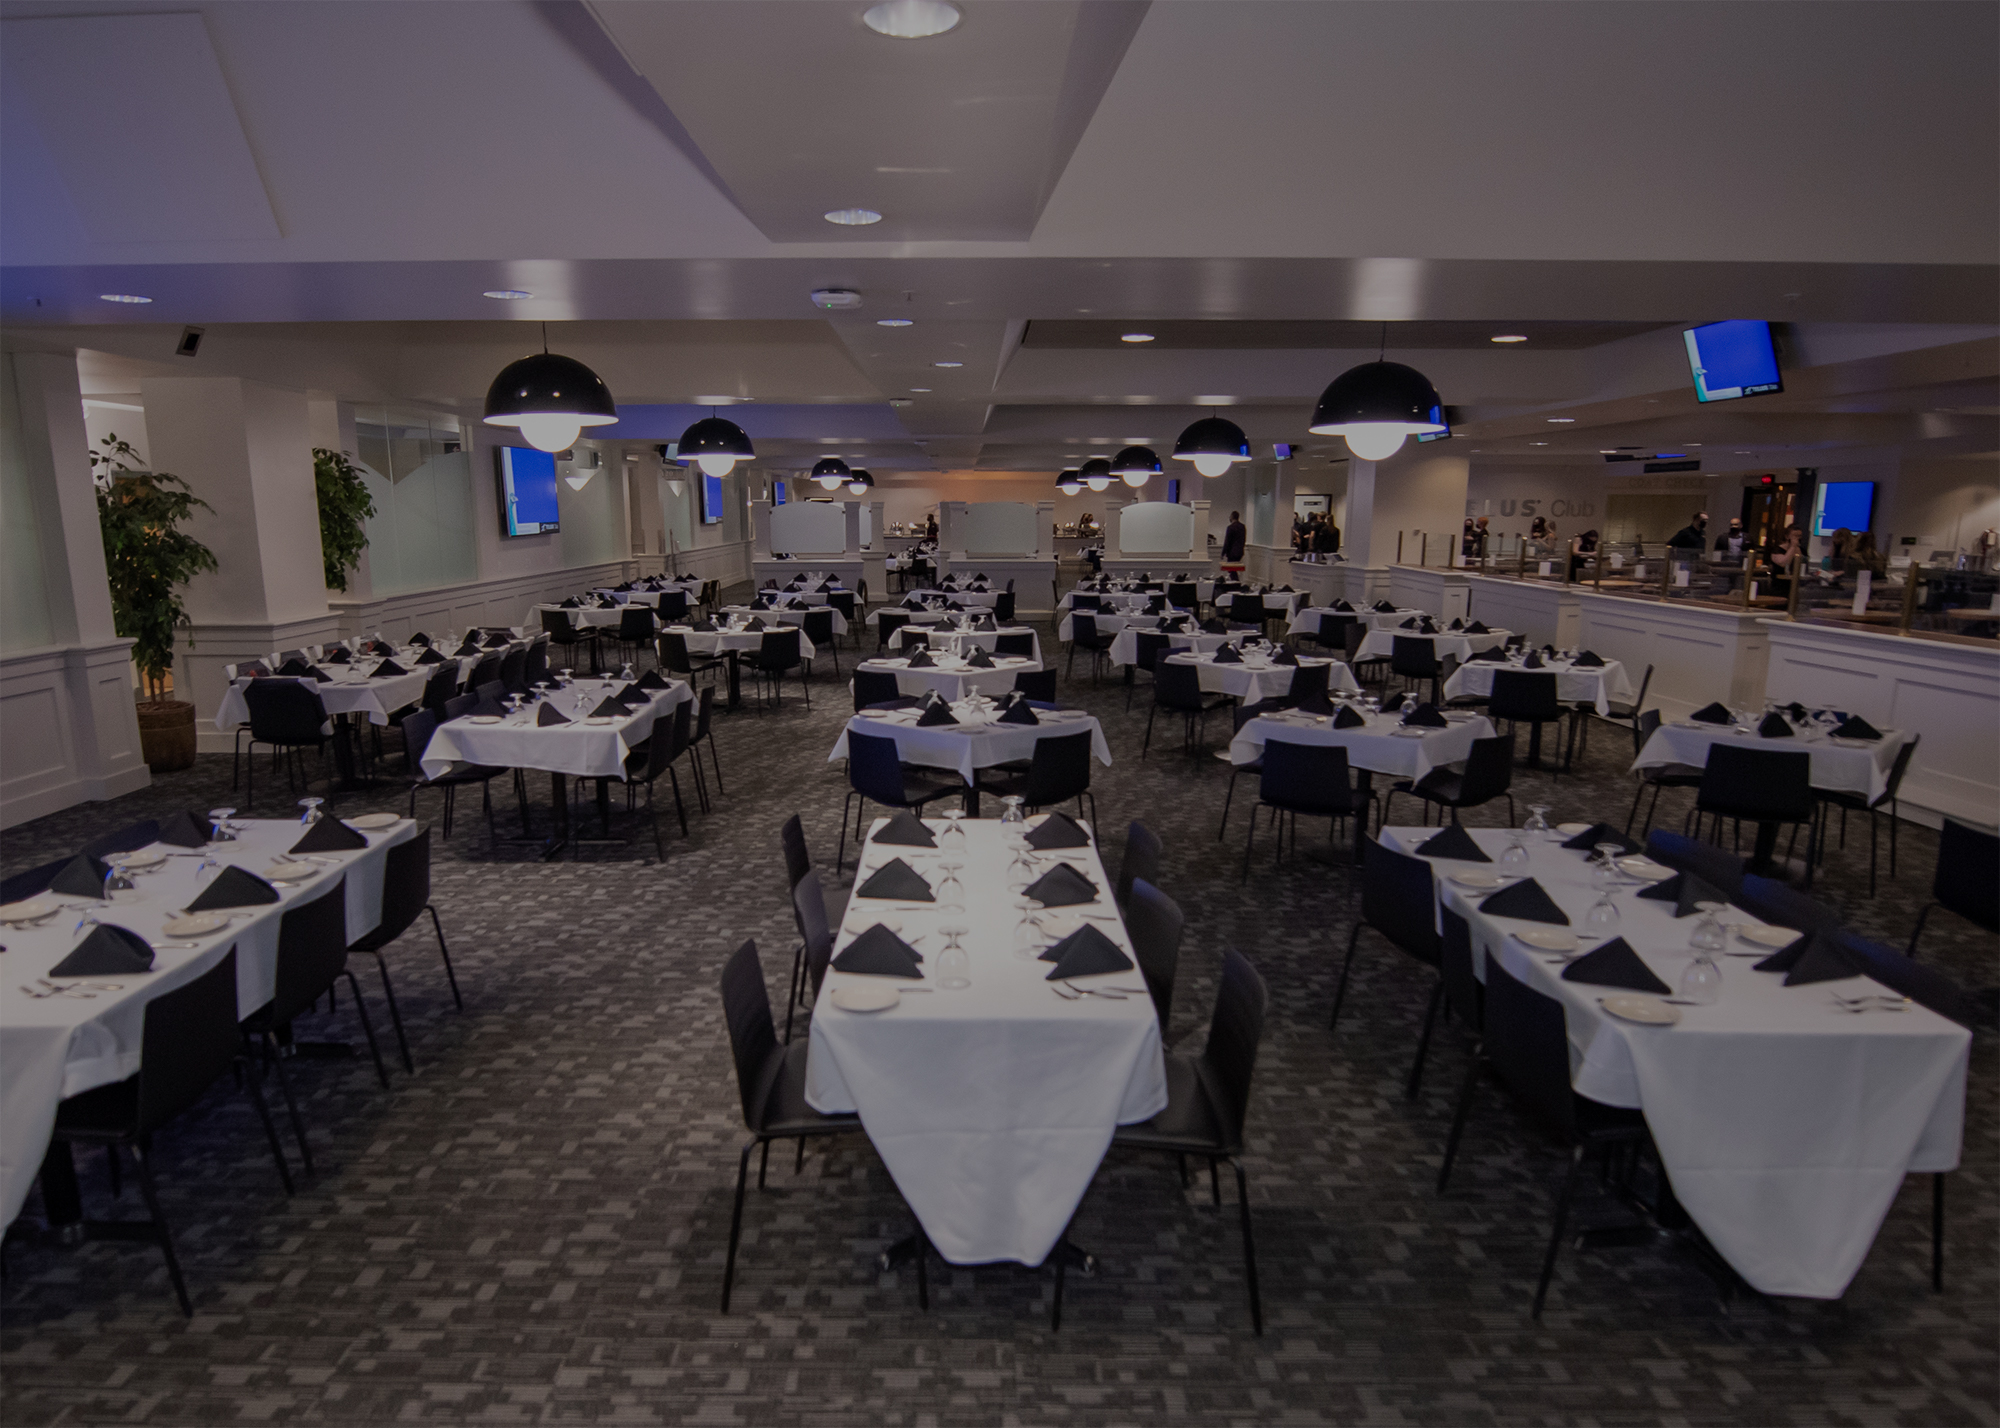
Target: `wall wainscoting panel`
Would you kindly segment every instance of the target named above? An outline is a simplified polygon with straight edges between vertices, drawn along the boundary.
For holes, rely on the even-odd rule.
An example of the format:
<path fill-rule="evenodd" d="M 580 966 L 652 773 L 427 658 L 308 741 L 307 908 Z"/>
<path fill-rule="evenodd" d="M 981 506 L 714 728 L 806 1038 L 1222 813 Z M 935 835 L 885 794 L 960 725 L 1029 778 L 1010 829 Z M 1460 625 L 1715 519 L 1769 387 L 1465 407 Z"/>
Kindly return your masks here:
<path fill-rule="evenodd" d="M 140 751 L 130 660 L 131 639 L 118 639 L 99 646 L 60 646 L 20 652 L 0 659 L 0 826 L 9 827 L 80 803 L 116 797 L 149 785 L 150 775 Z"/>

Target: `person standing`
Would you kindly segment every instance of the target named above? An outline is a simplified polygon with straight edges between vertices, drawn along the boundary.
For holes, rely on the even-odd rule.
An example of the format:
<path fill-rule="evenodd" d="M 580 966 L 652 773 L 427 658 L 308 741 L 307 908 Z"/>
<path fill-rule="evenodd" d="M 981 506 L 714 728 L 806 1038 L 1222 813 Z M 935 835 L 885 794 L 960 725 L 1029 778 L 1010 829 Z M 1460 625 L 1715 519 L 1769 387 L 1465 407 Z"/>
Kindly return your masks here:
<path fill-rule="evenodd" d="M 1669 548 L 1682 550 L 1691 549 L 1698 552 L 1707 545 L 1705 531 L 1708 519 L 1708 512 L 1697 512 L 1693 516 L 1689 525 L 1678 532 L 1668 540 Z"/>
<path fill-rule="evenodd" d="M 1247 531 L 1241 520 L 1240 511 L 1232 511 L 1225 531 L 1222 553 L 1222 563 L 1239 565 L 1243 562 L 1247 541 Z"/>
<path fill-rule="evenodd" d="M 1740 559 L 1744 553 L 1747 542 L 1740 518 L 1731 518 L 1728 529 L 1716 539 L 1714 549 L 1717 554 Z"/>
<path fill-rule="evenodd" d="M 1315 531 L 1313 548 L 1315 553 L 1329 556 L 1339 552 L 1341 534 L 1338 527 L 1333 524 L 1330 512 L 1319 520 Z"/>

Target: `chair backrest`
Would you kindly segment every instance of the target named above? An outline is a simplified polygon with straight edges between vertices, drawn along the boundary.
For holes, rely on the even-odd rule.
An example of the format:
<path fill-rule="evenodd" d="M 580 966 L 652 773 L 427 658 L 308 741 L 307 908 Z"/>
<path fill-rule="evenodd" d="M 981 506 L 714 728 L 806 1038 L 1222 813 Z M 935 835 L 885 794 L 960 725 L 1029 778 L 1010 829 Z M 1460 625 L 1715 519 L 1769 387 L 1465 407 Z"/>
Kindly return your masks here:
<path fill-rule="evenodd" d="M 242 691 L 249 712 L 252 737 L 257 742 L 285 745 L 318 744 L 323 738 L 322 729 L 328 718 L 315 682 L 267 678 L 255 680 Z"/>
<path fill-rule="evenodd" d="M 1440 673 L 1434 644 L 1432 640 L 1395 634 L 1392 639 L 1391 671 L 1400 676 L 1430 678 Z"/>
<path fill-rule="evenodd" d="M 567 610 L 543 608 L 539 611 L 540 621 L 544 632 L 560 643 L 569 643 L 575 638 L 575 628 Z"/>
<path fill-rule="evenodd" d="M 1177 965 L 1185 919 L 1177 904 L 1147 879 L 1134 880 L 1125 909 L 1126 925 L 1141 971 L 1153 1000 L 1164 1043 L 1169 1023 Z"/>
<path fill-rule="evenodd" d="M 618 637 L 624 643 L 650 643 L 654 633 L 654 612 L 650 606 L 628 604 L 621 610 Z"/>
<path fill-rule="evenodd" d="M 795 888 L 801 878 L 813 868 L 804 837 L 800 816 L 795 813 L 781 825 L 781 845 L 787 869 L 788 888 Z"/>
<path fill-rule="evenodd" d="M 1097 646 L 1097 627 L 1096 616 L 1089 614 L 1073 613 L 1071 619 L 1071 636 L 1073 644 L 1079 648 L 1092 648 Z"/>
<path fill-rule="evenodd" d="M 1559 696 L 1557 675 L 1551 672 L 1495 669 L 1488 708 L 1490 717 L 1510 720 L 1551 721 L 1561 717 L 1563 709 Z"/>
<path fill-rule="evenodd" d="M 1510 791 L 1513 768 L 1513 740 L 1505 736 L 1497 735 L 1474 740 L 1468 754 L 1461 782 L 1460 801 L 1468 807 L 1500 796 Z"/>
<path fill-rule="evenodd" d="M 308 1009 L 317 998 L 328 990 L 345 967 L 348 943 L 345 918 L 345 877 L 325 894 L 286 911 L 280 920 L 275 976 L 276 985 L 269 1016 L 273 1024 L 284 1024 Z"/>
<path fill-rule="evenodd" d="M 1294 669 L 1287 695 L 1290 702 L 1297 703 L 1318 696 L 1323 698 L 1329 695 L 1332 665 L 1327 664 L 1301 665 Z"/>
<path fill-rule="evenodd" d="M 848 735 L 848 770 L 852 787 L 865 797 L 892 807 L 904 806 L 906 798 L 904 781 L 896 742 L 892 738 L 868 735 L 850 731 Z"/>
<path fill-rule="evenodd" d="M 1071 606 L 1072 612 L 1095 612 L 1101 608 L 1101 598 L 1096 594 L 1073 593 L 1071 597 Z"/>
<path fill-rule="evenodd" d="M 1432 966 L 1440 962 L 1439 940 L 1435 922 L 1436 905 L 1432 866 L 1426 859 L 1398 852 L 1364 835 L 1362 886 L 1362 919 L 1405 952 Z"/>
<path fill-rule="evenodd" d="M 404 717 L 401 722 L 407 761 L 412 770 L 418 767 L 439 722 L 439 711 L 427 707 L 412 712 Z"/>
<path fill-rule="evenodd" d="M 1451 1010 L 1477 1033 L 1483 1026 L 1483 991 L 1475 972 L 1468 924 L 1464 918 L 1447 908 L 1440 911 L 1440 973 L 1444 994 Z"/>
<path fill-rule="evenodd" d="M 851 624 L 856 618 L 855 593 L 847 591 L 829 592 L 827 598 L 829 608 L 838 612 Z"/>
<path fill-rule="evenodd" d="M 470 692 L 457 696 L 446 702 L 443 721 L 454 720 L 470 713 L 478 704 L 479 696 L 475 693 Z"/>
<path fill-rule="evenodd" d="M 710 728 L 713 700 L 715 692 L 713 686 L 705 686 L 696 694 L 695 707 L 695 726 L 690 742 L 698 742 L 703 739 L 711 737 Z M 711 744 L 711 759 L 715 756 Z"/>
<path fill-rule="evenodd" d="M 1946 975 L 1891 948 L 1845 931 L 1833 934 L 1840 947 L 1864 966 L 1868 977 L 1938 1014 L 1973 1029 L 1992 1026 L 1992 1015 L 1976 997 Z"/>
<path fill-rule="evenodd" d="M 1016 672 L 1013 689 L 1025 694 L 1032 700 L 1052 704 L 1056 699 L 1057 670 L 1051 669 Z"/>
<path fill-rule="evenodd" d="M 1991 932 L 2000 932 L 2000 837 L 1947 817 L 1940 827 L 1938 861 L 1932 887 L 1933 900 Z"/>
<path fill-rule="evenodd" d="M 1841 913 L 1832 906 L 1792 889 L 1781 882 L 1755 875 L 1742 876 L 1739 890 L 1729 899 L 1733 904 L 1769 923 L 1803 932 L 1837 930 L 1841 925 Z"/>
<path fill-rule="evenodd" d="M 1631 706 L 1635 715 L 1644 710 L 1645 702 L 1654 670 L 1654 665 L 1650 663 L 1646 666 L 1639 688 Z"/>
<path fill-rule="evenodd" d="M 500 654 L 489 654 L 478 659 L 467 678 L 466 683 L 469 688 L 477 689 L 490 683 L 500 682 L 503 659 Z"/>
<path fill-rule="evenodd" d="M 762 1099 L 766 1092 L 764 1070 L 779 1048 L 761 963 L 754 940 L 746 941 L 726 962 L 721 979 L 721 991 L 745 1124 L 753 1132 L 762 1128 L 763 1112 Z"/>
<path fill-rule="evenodd" d="M 1342 745 L 1309 744 L 1271 737 L 1263 746 L 1259 795 L 1262 802 L 1296 812 L 1326 816 L 1348 813 L 1353 804 L 1347 749 Z"/>
<path fill-rule="evenodd" d="M 685 634 L 664 631 L 658 638 L 658 654 L 662 665 L 671 673 L 690 674 L 692 670 Z"/>
<path fill-rule="evenodd" d="M 29 870 L 12 875 L 0 882 L 0 903 L 12 903 L 34 897 L 46 891 L 57 874 L 72 860 L 68 856 Z"/>
<path fill-rule="evenodd" d="M 807 640 L 822 649 L 831 644 L 834 638 L 833 613 L 830 608 L 807 609 L 803 614 L 801 628 Z"/>
<path fill-rule="evenodd" d="M 502 681 L 495 679 L 489 682 L 476 684 L 471 691 L 478 700 L 499 702 L 504 700 L 507 693 L 506 687 Z"/>
<path fill-rule="evenodd" d="M 1015 606 L 1016 596 L 1010 580 L 1008 589 L 996 596 L 994 608 L 995 619 L 1000 622 L 1011 621 L 1015 616 Z"/>
<path fill-rule="evenodd" d="M 1198 602 L 1198 585 L 1194 582 L 1170 582 L 1166 586 L 1167 601 L 1170 605 L 1183 610 L 1192 609 Z"/>
<path fill-rule="evenodd" d="M 1334 612 L 1320 614 L 1316 638 L 1320 644 L 1345 649 L 1347 642 L 1347 632 L 1360 623 L 1358 616 L 1344 613 Z"/>
<path fill-rule="evenodd" d="M 930 646 L 930 632 L 924 629 L 908 628 L 903 631 L 898 641 L 899 647 L 906 653 L 919 649 L 929 650 Z"/>
<path fill-rule="evenodd" d="M 1137 880 L 1142 879 L 1157 886 L 1160 880 L 1160 866 L 1163 848 L 1160 839 L 1141 822 L 1135 821 L 1128 825 L 1128 834 L 1115 885 L 1115 897 L 1121 907 L 1127 903 L 1132 885 Z"/>
<path fill-rule="evenodd" d="M 528 689 L 526 677 L 527 650 L 524 646 L 509 649 L 502 658 L 500 665 L 499 681 L 507 693 L 526 693 Z"/>
<path fill-rule="evenodd" d="M 236 948 L 232 946 L 215 966 L 189 982 L 150 1000 L 144 1008 L 136 1128 L 143 1136 L 190 1108 L 234 1063 L 242 1045 L 237 1002 Z"/>
<path fill-rule="evenodd" d="M 995 638 L 994 653 L 1001 656 L 1032 657 L 1034 653 L 1035 637 L 1032 632 L 1000 633 Z"/>
<path fill-rule="evenodd" d="M 878 648 L 886 646 L 894 636 L 895 631 L 910 624 L 910 617 L 905 614 L 885 611 L 877 612 L 878 636 Z"/>
<path fill-rule="evenodd" d="M 425 826 L 413 837 L 387 849 L 379 926 L 371 936 L 379 945 L 392 940 L 413 925 L 431 900 L 431 869 L 432 857 L 431 830 Z"/>
<path fill-rule="evenodd" d="M 1230 617 L 1235 623 L 1250 624 L 1260 624 L 1267 618 L 1268 614 L 1261 596 L 1237 594 L 1230 600 Z"/>
<path fill-rule="evenodd" d="M 1162 659 L 1155 665 L 1155 703 L 1162 707 L 1179 710 L 1191 710 L 1201 708 L 1201 692 L 1198 669 L 1194 664 Z"/>
<path fill-rule="evenodd" d="M 857 670 L 854 675 L 854 709 L 859 711 L 873 704 L 891 701 L 900 697 L 900 688 L 896 677 L 893 673 L 877 671 Z"/>
<path fill-rule="evenodd" d="M 450 699 L 454 697 L 458 689 L 459 666 L 455 660 L 447 658 L 445 662 L 435 667 L 425 685 L 421 703 L 423 708 L 434 713 L 441 713 Z"/>
<path fill-rule="evenodd" d="M 1805 751 L 1783 751 L 1716 742 L 1711 744 L 1697 798 L 1699 807 L 1735 816 L 1803 822 L 1813 816 L 1814 802 L 1810 781 L 1810 754 Z"/>
<path fill-rule="evenodd" d="M 1135 635 L 1135 654 L 1133 664 L 1137 668 L 1149 671 L 1155 671 L 1158 658 L 1170 648 L 1171 640 L 1169 634 L 1154 632 L 1140 632 Z"/>
<path fill-rule="evenodd" d="M 1486 958 L 1483 1026 L 1484 1049 L 1494 1070 L 1531 1117 L 1565 1139 L 1574 1140 L 1577 1128 L 1575 1097 L 1571 1084 L 1565 1012 L 1561 1003 L 1526 986 L 1505 969 L 1497 955 Z"/>
<path fill-rule="evenodd" d="M 1734 900 L 1741 890 L 1747 860 L 1718 846 L 1662 830 L 1654 830 L 1647 835 L 1646 853 L 1655 861 L 1679 871 L 1692 872 Z"/>
<path fill-rule="evenodd" d="M 84 856 L 103 859 L 112 854 L 136 851 L 157 840 L 159 827 L 158 820 L 144 820 L 93 840 L 78 851 Z"/>
<path fill-rule="evenodd" d="M 813 992 L 818 993 L 832 955 L 833 934 L 829 924 L 822 884 L 816 870 L 809 869 L 794 886 L 792 891 L 796 923 L 805 947 L 805 965 Z"/>
<path fill-rule="evenodd" d="M 669 590 L 661 592 L 656 609 L 661 619 L 677 621 L 685 620 L 689 612 L 689 600 L 687 592 L 682 590 Z"/>
<path fill-rule="evenodd" d="M 1367 626 L 1357 618 L 1349 623 L 1344 632 L 1343 647 L 1344 658 L 1351 663 L 1359 654 L 1360 649 L 1368 634 Z"/>
<path fill-rule="evenodd" d="M 1024 801 L 1030 807 L 1043 807 L 1076 797 L 1090 787 L 1092 732 L 1086 729 L 1076 734 L 1043 736 L 1036 739 L 1024 790 Z"/>
<path fill-rule="evenodd" d="M 1893 803 L 1899 797 L 1900 785 L 1921 739 L 1921 735 L 1912 735 L 1897 752 L 1881 796 L 1874 801 L 1874 806 L 1879 806 L 1883 803 Z"/>
<path fill-rule="evenodd" d="M 1662 721 L 1662 712 L 1656 708 L 1640 712 L 1636 718 L 1634 728 L 1634 743 L 1635 757 L 1643 752 L 1645 744 L 1657 731 Z"/>
<path fill-rule="evenodd" d="M 1214 1112 L 1225 1122 L 1222 1135 L 1231 1154 L 1241 1149 L 1254 1067 L 1268 1005 L 1268 992 L 1262 977 L 1251 963 L 1233 948 L 1225 948 L 1217 997 L 1201 1062 L 1202 1077 Z"/>

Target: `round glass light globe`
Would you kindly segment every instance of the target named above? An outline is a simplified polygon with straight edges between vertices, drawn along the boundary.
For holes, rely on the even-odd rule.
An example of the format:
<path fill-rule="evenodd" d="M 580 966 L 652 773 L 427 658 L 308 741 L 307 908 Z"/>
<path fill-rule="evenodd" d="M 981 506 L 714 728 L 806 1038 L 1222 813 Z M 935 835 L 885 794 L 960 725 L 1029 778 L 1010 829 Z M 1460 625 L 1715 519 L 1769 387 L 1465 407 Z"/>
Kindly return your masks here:
<path fill-rule="evenodd" d="M 1225 454 L 1213 453 L 1197 454 L 1193 459 L 1193 464 L 1198 473 L 1204 477 L 1213 478 L 1226 474 L 1233 462 L 1231 457 Z"/>
<path fill-rule="evenodd" d="M 525 414 L 518 419 L 518 428 L 529 443 L 538 449 L 551 452 L 565 450 L 572 446 L 580 433 L 582 424 L 575 415 L 559 413 Z"/>
<path fill-rule="evenodd" d="M 732 455 L 724 453 L 703 453 L 696 458 L 697 463 L 702 471 L 709 476 L 718 477 L 728 474 L 732 470 L 737 458 Z"/>
<path fill-rule="evenodd" d="M 1403 446 L 1407 435 L 1399 426 L 1366 424 L 1351 427 L 1343 434 L 1353 456 L 1366 460 L 1382 460 L 1396 453 Z"/>

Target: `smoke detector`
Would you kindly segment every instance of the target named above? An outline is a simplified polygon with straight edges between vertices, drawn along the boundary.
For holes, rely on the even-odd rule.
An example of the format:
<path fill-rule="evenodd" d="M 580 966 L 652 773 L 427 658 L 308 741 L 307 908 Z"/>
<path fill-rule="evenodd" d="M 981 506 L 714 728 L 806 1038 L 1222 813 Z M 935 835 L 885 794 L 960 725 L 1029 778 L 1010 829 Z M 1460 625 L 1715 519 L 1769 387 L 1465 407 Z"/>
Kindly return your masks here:
<path fill-rule="evenodd" d="M 856 291 L 844 289 L 819 289 L 811 292 L 810 297 L 814 305 L 823 310 L 850 310 L 859 307 L 862 303 L 862 295 Z"/>

